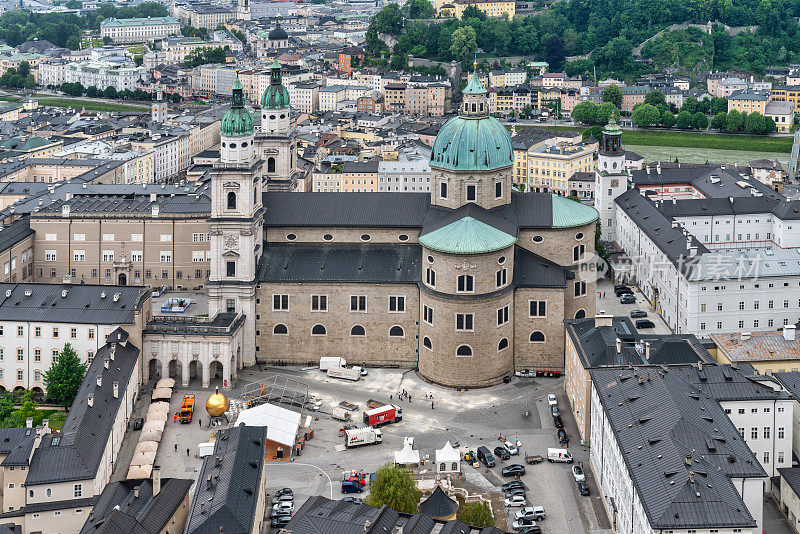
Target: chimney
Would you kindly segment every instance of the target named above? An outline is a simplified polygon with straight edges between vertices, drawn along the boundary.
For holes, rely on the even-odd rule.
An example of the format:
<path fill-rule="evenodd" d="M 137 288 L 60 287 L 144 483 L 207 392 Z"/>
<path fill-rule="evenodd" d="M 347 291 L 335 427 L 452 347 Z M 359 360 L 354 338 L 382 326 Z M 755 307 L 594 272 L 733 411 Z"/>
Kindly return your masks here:
<path fill-rule="evenodd" d="M 93 405 L 93 395 L 91 394 L 90 393 L 87 397 L 87 405 L 88 407 L 92 407 Z"/>
<path fill-rule="evenodd" d="M 206 481 L 206 489 L 209 490 L 212 488 L 212 476 L 210 475 L 208 475 Z"/>
<path fill-rule="evenodd" d="M 676 205 L 677 203 L 677 199 L 674 197 L 671 198 L 673 205 Z"/>
<path fill-rule="evenodd" d="M 649 166 L 645 166 L 647 176 L 648 175 L 650 175 L 650 166 L 648 165 Z"/>
<path fill-rule="evenodd" d="M 151 207 L 151 215 L 154 217 L 158 217 L 159 213 L 159 208 L 158 204 L 153 204 Z"/>
<path fill-rule="evenodd" d="M 796 325 L 787 325 L 783 327 L 783 336 L 784 340 L 791 341 L 796 341 Z"/>
<path fill-rule="evenodd" d="M 687 243 L 687 249 L 691 249 L 692 247 L 692 236 L 690 235 L 686 237 Z"/>
<path fill-rule="evenodd" d="M 690 257 L 694 257 L 696 256 L 698 251 L 698 247 L 694 246 L 690 246 L 689 249 L 689 255 Z"/>
<path fill-rule="evenodd" d="M 616 340 L 616 350 L 619 355 L 621 353 L 622 343 L 620 339 L 618 337 Z"/>
<path fill-rule="evenodd" d="M 102 374 L 98 374 L 96 377 L 96 382 L 98 387 L 102 387 Z"/>
<path fill-rule="evenodd" d="M 645 355 L 646 361 L 650 361 L 651 347 L 649 342 L 645 342 Z"/>
<path fill-rule="evenodd" d="M 150 201 L 155 203 L 157 200 L 157 194 L 155 193 L 150 193 Z"/>
<path fill-rule="evenodd" d="M 33 424 L 33 417 L 28 417 L 26 420 L 26 428 L 32 428 Z"/>
<path fill-rule="evenodd" d="M 364 524 L 364 533 L 366 534 L 369 530 L 370 525 L 371 527 L 371 523 L 368 519 Z"/>
<path fill-rule="evenodd" d="M 119 396 L 119 382 L 115 381 L 113 383 L 113 394 L 114 398 L 118 398 Z"/>
<path fill-rule="evenodd" d="M 62 216 L 67 217 L 71 216 L 70 215 L 70 206 L 69 204 L 66 204 L 62 205 Z"/>
<path fill-rule="evenodd" d="M 134 498 L 138 498 L 139 494 L 139 486 L 136 486 L 134 489 Z"/>
<path fill-rule="evenodd" d="M 611 327 L 612 325 L 613 315 L 609 314 L 606 314 L 605 310 L 600 310 L 598 314 L 595 317 L 595 327 Z"/>
<path fill-rule="evenodd" d="M 656 166 L 657 174 L 661 175 L 661 166 L 660 162 L 661 161 L 657 162 L 657 168 Z"/>
<path fill-rule="evenodd" d="M 114 361 L 115 357 L 115 351 L 116 345 L 114 344 L 112 344 L 109 351 L 109 356 L 111 361 Z"/>
<path fill-rule="evenodd" d="M 161 489 L 161 484 L 160 465 L 154 465 L 152 471 L 153 497 L 157 496 Z"/>
<path fill-rule="evenodd" d="M 105 358 L 104 361 L 104 365 L 105 369 L 109 369 L 110 365 L 110 360 L 107 358 Z"/>

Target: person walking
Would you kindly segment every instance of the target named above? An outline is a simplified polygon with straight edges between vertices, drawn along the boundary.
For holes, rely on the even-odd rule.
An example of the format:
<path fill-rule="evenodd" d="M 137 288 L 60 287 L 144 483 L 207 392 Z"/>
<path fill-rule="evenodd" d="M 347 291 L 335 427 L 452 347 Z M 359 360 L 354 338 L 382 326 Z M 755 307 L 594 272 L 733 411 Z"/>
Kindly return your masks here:
<path fill-rule="evenodd" d="M 187 453 L 187 457 L 191 456 L 190 455 L 190 450 L 191 449 L 187 448 L 186 453 Z"/>
<path fill-rule="evenodd" d="M 409 394 L 408 397 L 409 403 L 411 403 L 411 397 Z"/>
<path fill-rule="evenodd" d="M 198 418 L 198 422 L 200 427 L 202 428 L 202 418 Z"/>
<path fill-rule="evenodd" d="M 177 452 L 178 445 L 176 442 L 174 446 L 175 452 Z"/>
<path fill-rule="evenodd" d="M 435 402 L 431 401 L 431 408 L 433 411 L 434 407 L 434 403 Z"/>

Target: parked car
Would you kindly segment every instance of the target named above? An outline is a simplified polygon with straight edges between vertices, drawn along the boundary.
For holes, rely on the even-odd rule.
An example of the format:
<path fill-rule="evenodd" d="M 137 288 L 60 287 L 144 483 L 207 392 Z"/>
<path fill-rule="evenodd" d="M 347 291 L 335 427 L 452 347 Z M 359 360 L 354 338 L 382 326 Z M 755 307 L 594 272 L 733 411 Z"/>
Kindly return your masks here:
<path fill-rule="evenodd" d="M 293 493 L 292 489 L 288 488 L 283 488 L 275 492 L 275 497 L 278 497 L 284 495 L 293 495 Z"/>
<path fill-rule="evenodd" d="M 548 397 L 548 405 L 551 406 L 557 406 L 558 403 L 557 398 L 555 394 L 549 394 Z"/>
<path fill-rule="evenodd" d="M 633 318 L 643 318 L 648 316 L 647 312 L 643 310 L 637 309 L 630 311 L 630 317 Z"/>
<path fill-rule="evenodd" d="M 507 120 L 509 121 L 507 122 L 513 123 L 517 122 L 517 119 L 515 118 L 511 118 Z"/>
<path fill-rule="evenodd" d="M 518 534 L 542 534 L 542 532 L 541 528 L 537 525 L 537 526 L 526 527 L 518 531 Z"/>
<path fill-rule="evenodd" d="M 519 510 L 515 514 L 515 519 L 519 520 L 523 518 L 531 518 L 537 521 L 545 520 L 546 514 L 544 508 L 541 506 L 529 506 Z"/>
<path fill-rule="evenodd" d="M 631 294 L 623 294 L 620 298 L 620 303 L 623 304 L 634 304 L 636 303 L 636 299 L 635 295 Z"/>
<path fill-rule="evenodd" d="M 367 376 L 368 374 L 367 368 L 366 370 L 365 368 L 358 366 L 352 366 L 352 369 L 358 371 L 361 376 Z"/>
<path fill-rule="evenodd" d="M 494 455 L 498 457 L 502 460 L 506 460 L 510 459 L 511 454 L 510 453 L 506 448 L 502 446 L 499 446 L 494 448 Z"/>
<path fill-rule="evenodd" d="M 502 476 L 506 477 L 515 476 L 520 476 L 525 474 L 525 467 L 520 464 L 512 464 L 502 468 L 501 472 Z"/>
<path fill-rule="evenodd" d="M 364 479 L 354 475 L 355 476 L 350 476 L 348 480 L 356 483 L 363 486 L 366 485 L 366 481 Z"/>
<path fill-rule="evenodd" d="M 559 428 L 557 432 L 557 436 L 561 444 L 564 445 L 568 444 L 569 438 L 568 440 L 568 436 L 566 432 L 563 428 Z"/>
<path fill-rule="evenodd" d="M 141 430 L 143 428 L 144 424 L 144 419 L 142 418 L 136 418 L 133 420 L 132 429 L 135 431 Z"/>
<path fill-rule="evenodd" d="M 560 416 L 561 415 L 554 417 L 553 418 L 554 424 L 556 428 L 563 428 L 563 422 Z"/>
<path fill-rule="evenodd" d="M 505 498 L 509 498 L 513 496 L 520 495 L 524 497 L 526 495 L 526 491 L 524 487 L 520 488 L 514 488 L 504 492 L 504 496 Z"/>
<path fill-rule="evenodd" d="M 504 492 L 512 491 L 511 490 L 520 488 L 524 490 L 525 488 L 524 483 L 518 480 L 514 480 L 509 482 L 502 485 L 500 489 Z"/>
<path fill-rule="evenodd" d="M 281 528 L 287 525 L 291 521 L 292 517 L 291 515 L 280 515 L 271 519 L 270 525 L 274 528 Z"/>
<path fill-rule="evenodd" d="M 513 455 L 517 455 L 519 454 L 519 450 L 517 446 L 513 443 L 509 441 L 504 441 L 503 443 L 508 452 L 513 456 Z"/>
<path fill-rule="evenodd" d="M 478 448 L 477 455 L 477 459 L 483 463 L 487 468 L 495 467 L 495 458 L 486 446 L 482 446 Z"/>
<path fill-rule="evenodd" d="M 551 405 L 550 407 L 551 415 L 552 417 L 556 417 L 560 416 L 560 414 L 557 405 Z"/>
<path fill-rule="evenodd" d="M 279 502 L 274 504 L 273 507 L 273 511 L 278 510 L 288 511 L 290 513 L 294 512 L 293 511 L 293 502 L 281 501 Z"/>
<path fill-rule="evenodd" d="M 510 507 L 523 507 L 527 505 L 527 502 L 525 497 L 521 495 L 515 495 L 505 498 L 504 502 L 505 506 Z"/>
<path fill-rule="evenodd" d="M 277 508 L 273 508 L 269 518 L 273 518 L 281 516 L 287 516 L 291 517 L 293 513 L 293 510 L 281 509 Z"/>
<path fill-rule="evenodd" d="M 576 482 L 585 482 L 585 475 L 580 465 L 573 465 L 571 469 L 572 475 Z"/>
<path fill-rule="evenodd" d="M 619 297 L 623 295 L 624 294 L 632 294 L 633 292 L 628 286 L 622 285 L 618 285 L 614 287 L 614 292 L 617 297 Z"/>
<path fill-rule="evenodd" d="M 523 369 L 515 372 L 515 376 L 520 377 L 536 377 L 537 375 L 536 371 L 534 370 L 527 369 Z"/>
<path fill-rule="evenodd" d="M 362 504 L 363 500 L 360 498 L 348 496 L 342 499 L 342 501 L 351 503 L 356 504 Z"/>
<path fill-rule="evenodd" d="M 359 493 L 363 492 L 364 486 L 355 482 L 351 481 L 343 481 L 341 487 L 341 492 L 345 494 L 350 493 Z"/>
<path fill-rule="evenodd" d="M 523 528 L 528 527 L 537 526 L 536 521 L 532 518 L 522 518 L 512 523 L 512 528 L 515 530 L 519 530 Z"/>
<path fill-rule="evenodd" d="M 293 495 L 291 494 L 282 494 L 284 495 L 275 496 L 272 501 L 273 505 L 282 502 L 293 502 Z"/>
<path fill-rule="evenodd" d="M 582 482 L 577 482 L 577 485 L 580 495 L 585 496 L 591 495 L 590 494 L 590 490 L 588 484 L 584 481 Z"/>
<path fill-rule="evenodd" d="M 646 319 L 640 319 L 635 322 L 635 325 L 637 329 L 644 329 L 655 328 L 655 325 L 653 321 Z"/>

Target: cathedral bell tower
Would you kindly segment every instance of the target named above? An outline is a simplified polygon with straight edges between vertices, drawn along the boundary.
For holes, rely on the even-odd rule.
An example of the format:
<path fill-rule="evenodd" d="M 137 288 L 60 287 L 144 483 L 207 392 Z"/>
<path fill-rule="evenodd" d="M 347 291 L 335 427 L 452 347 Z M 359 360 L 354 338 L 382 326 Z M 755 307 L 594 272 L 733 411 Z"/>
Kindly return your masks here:
<path fill-rule="evenodd" d="M 221 140 L 219 161 L 210 172 L 212 193 L 211 214 L 209 221 L 211 240 L 211 275 L 208 282 L 209 294 L 209 313 L 242 313 L 245 317 L 243 351 L 239 362 L 248 365 L 255 363 L 255 303 L 256 269 L 262 252 L 263 232 L 263 210 L 261 194 L 262 160 L 258 158 L 254 145 L 254 122 L 251 113 L 244 107 L 243 88 L 237 76 L 232 89 L 232 105 L 222 119 L 220 129 Z M 222 362 L 224 367 L 230 362 Z"/>
<path fill-rule="evenodd" d="M 155 98 L 152 103 L 151 114 L 151 118 L 152 122 L 161 124 L 165 122 L 167 118 L 167 103 L 164 99 L 164 93 L 163 88 L 160 83 L 157 87 Z"/>
<path fill-rule="evenodd" d="M 260 156 L 265 162 L 264 172 L 268 179 L 271 189 L 284 189 L 290 186 L 290 182 L 296 163 L 296 154 L 295 131 L 290 115 L 291 110 L 290 97 L 287 89 L 282 83 L 281 66 L 276 58 L 270 68 L 270 84 L 263 93 L 261 101 L 261 122 L 256 141 Z"/>
<path fill-rule="evenodd" d="M 595 203 L 601 222 L 601 240 L 614 240 L 616 227 L 614 203 L 615 198 L 628 190 L 628 175 L 625 168 L 625 152 L 622 148 L 621 141 L 621 130 L 613 115 L 603 130 L 596 171 L 595 184 Z"/>

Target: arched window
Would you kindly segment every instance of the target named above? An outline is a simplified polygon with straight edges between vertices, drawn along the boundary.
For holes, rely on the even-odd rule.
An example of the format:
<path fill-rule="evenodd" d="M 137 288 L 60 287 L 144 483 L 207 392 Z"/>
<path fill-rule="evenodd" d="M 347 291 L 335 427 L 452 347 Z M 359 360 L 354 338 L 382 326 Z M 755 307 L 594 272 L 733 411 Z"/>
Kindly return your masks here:
<path fill-rule="evenodd" d="M 545 342 L 545 338 L 544 334 L 540 331 L 535 331 L 531 333 L 530 338 L 529 337 L 530 342 L 539 343 L 543 343 Z"/>
<path fill-rule="evenodd" d="M 359 325 L 356 325 L 351 328 L 350 336 L 365 336 L 365 330 L 363 326 Z"/>
<path fill-rule="evenodd" d="M 323 325 L 319 324 L 316 324 L 312 329 L 312 335 L 326 335 L 326 329 Z"/>
<path fill-rule="evenodd" d="M 237 202 L 236 197 L 236 193 L 234 192 L 228 192 L 227 197 L 227 209 L 231 210 L 235 210 Z"/>
<path fill-rule="evenodd" d="M 270 173 L 274 173 L 276 170 L 276 161 L 274 157 L 270 157 L 267 161 L 267 172 Z"/>
<path fill-rule="evenodd" d="M 474 291 L 474 277 L 471 275 L 461 275 L 458 277 L 457 292 L 470 292 Z"/>
<path fill-rule="evenodd" d="M 431 350 L 432 350 L 432 343 L 430 339 L 426 335 L 423 339 L 423 346 L 428 349 Z"/>
<path fill-rule="evenodd" d="M 404 335 L 404 331 L 402 327 L 398 325 L 396 325 L 390 328 L 389 335 L 391 337 L 403 337 Z"/>
<path fill-rule="evenodd" d="M 507 338 L 502 338 L 499 343 L 498 346 L 498 351 L 501 351 L 509 347 L 509 343 Z"/>
<path fill-rule="evenodd" d="M 577 319 L 581 319 L 586 317 L 586 313 L 585 310 L 581 309 L 576 312 L 575 317 Z"/>
<path fill-rule="evenodd" d="M 278 335 L 284 335 L 288 334 L 288 330 L 285 324 L 276 324 L 273 330 L 273 334 Z"/>
<path fill-rule="evenodd" d="M 462 345 L 457 348 L 456 355 L 457 356 L 467 357 L 471 357 L 473 354 L 471 347 L 467 345 Z"/>

